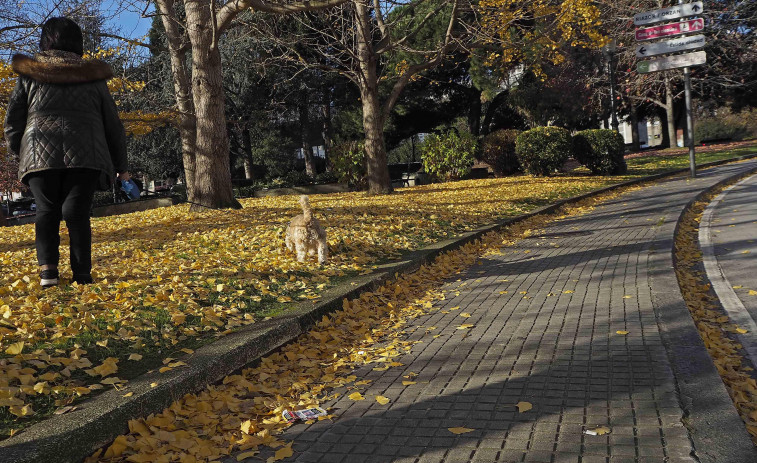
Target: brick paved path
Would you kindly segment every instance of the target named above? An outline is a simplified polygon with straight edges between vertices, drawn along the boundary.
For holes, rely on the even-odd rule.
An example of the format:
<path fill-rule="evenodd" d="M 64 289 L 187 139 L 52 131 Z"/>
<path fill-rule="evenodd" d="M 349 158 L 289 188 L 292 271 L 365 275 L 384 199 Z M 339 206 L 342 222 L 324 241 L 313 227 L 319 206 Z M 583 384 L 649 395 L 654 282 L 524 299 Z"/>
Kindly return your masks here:
<path fill-rule="evenodd" d="M 295 440 L 296 462 L 566 462 L 587 463 L 720 461 L 724 463 L 757 462 L 754 450 L 696 334 L 683 302 L 672 270 L 671 249 L 675 222 L 686 204 L 701 190 L 727 177 L 757 167 L 755 161 L 708 170 L 696 180 L 672 179 L 624 195 L 582 216 L 558 221 L 542 233 L 503 250 L 503 255 L 484 258 L 446 287 L 450 291 L 439 312 L 416 321 L 410 339 L 422 340 L 400 361 L 406 365 L 381 372 L 366 367 L 355 374 L 374 381 L 362 391 L 367 400 L 354 402 L 344 395 L 333 404 L 338 420 L 293 426 L 283 438 Z M 585 435 L 583 430 L 605 424 L 613 431 L 603 436 Z M 521 401 L 531 402 L 533 409 L 519 414 L 515 405 Z M 455 436 L 448 427 L 474 428 L 472 432 Z M 415 374 L 416 385 L 402 386 L 403 376 Z M 393 400 L 383 407 L 372 398 L 380 394 Z M 476 325 L 466 332 L 456 329 L 462 322 Z M 471 313 L 471 318 L 460 318 L 461 312 Z"/>

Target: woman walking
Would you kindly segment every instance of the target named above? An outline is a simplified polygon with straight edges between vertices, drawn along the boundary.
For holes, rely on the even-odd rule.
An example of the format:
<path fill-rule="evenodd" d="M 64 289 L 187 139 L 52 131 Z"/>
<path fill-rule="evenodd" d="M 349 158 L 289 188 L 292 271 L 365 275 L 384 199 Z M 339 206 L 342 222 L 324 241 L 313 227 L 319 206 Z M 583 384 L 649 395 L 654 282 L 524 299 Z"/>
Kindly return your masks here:
<path fill-rule="evenodd" d="M 80 284 L 92 283 L 91 270 L 91 239 L 90 212 L 96 188 L 108 189 L 116 173 L 121 180 L 128 180 L 125 133 L 106 83 L 114 74 L 109 65 L 99 60 L 83 60 L 83 40 L 81 28 L 68 18 L 52 18 L 43 25 L 40 42 L 40 53 L 32 57 L 16 54 L 12 60 L 13 70 L 20 76 L 11 95 L 5 123 L 5 133 L 9 154 L 19 156 L 19 179 L 30 187 L 36 203 L 35 241 L 42 287 L 56 286 L 59 281 L 59 227 L 61 219 L 65 219 L 70 237 L 70 262 L 74 281 Z"/>

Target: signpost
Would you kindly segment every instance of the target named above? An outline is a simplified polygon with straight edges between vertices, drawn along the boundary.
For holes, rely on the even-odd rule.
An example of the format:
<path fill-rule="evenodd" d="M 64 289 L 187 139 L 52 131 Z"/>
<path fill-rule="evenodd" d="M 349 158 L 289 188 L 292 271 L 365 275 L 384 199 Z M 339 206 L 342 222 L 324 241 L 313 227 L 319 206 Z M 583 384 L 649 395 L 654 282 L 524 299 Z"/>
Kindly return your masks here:
<path fill-rule="evenodd" d="M 661 9 L 640 13 L 634 15 L 634 25 L 638 26 L 657 23 L 658 22 L 668 21 L 685 17 L 699 15 L 703 10 L 703 2 L 701 1 L 684 4 L 680 4 L 673 7 Z"/>
<path fill-rule="evenodd" d="M 668 56 L 646 61 L 641 61 L 637 63 L 637 71 L 642 74 L 698 65 L 704 64 L 706 61 L 706 53 L 702 51 L 692 53 Z"/>
<path fill-rule="evenodd" d="M 680 35 L 693 32 L 698 32 L 704 30 L 704 20 L 700 18 L 696 19 L 669 24 L 637 29 L 635 33 L 636 40 L 639 41 L 649 40 Z"/>
<path fill-rule="evenodd" d="M 644 44 L 637 46 L 636 51 L 637 58 L 644 58 L 662 54 L 673 53 L 703 48 L 706 43 L 704 35 L 695 35 L 662 42 Z"/>
<path fill-rule="evenodd" d="M 684 69 L 687 124 L 687 141 L 689 148 L 690 169 L 691 177 L 696 177 L 695 151 L 693 140 L 693 118 L 691 106 L 691 94 L 690 67 L 705 64 L 706 60 L 706 54 L 703 50 L 690 53 L 669 55 L 667 54 L 699 49 L 705 46 L 705 35 L 693 35 L 670 40 L 652 43 L 644 43 L 637 46 L 635 55 L 639 58 L 645 58 L 660 55 L 668 55 L 658 58 L 637 62 L 637 71 L 642 74 L 680 68 Z M 703 1 L 697 1 L 685 4 L 679 0 L 679 4 L 673 7 L 644 12 L 634 15 L 634 22 L 635 26 L 641 26 L 679 19 L 679 22 L 635 29 L 635 39 L 639 42 L 688 34 L 704 30 L 704 18 L 684 19 L 688 17 L 700 15 L 703 10 Z"/>

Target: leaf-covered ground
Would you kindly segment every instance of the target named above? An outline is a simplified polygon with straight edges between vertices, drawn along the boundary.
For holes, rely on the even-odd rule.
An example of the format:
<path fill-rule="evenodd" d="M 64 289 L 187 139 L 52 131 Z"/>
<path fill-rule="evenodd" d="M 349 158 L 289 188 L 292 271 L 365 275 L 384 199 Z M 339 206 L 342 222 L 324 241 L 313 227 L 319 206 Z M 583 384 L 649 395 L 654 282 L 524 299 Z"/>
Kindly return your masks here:
<path fill-rule="evenodd" d="M 685 213 L 676 238 L 676 272 L 682 293 L 702 339 L 725 385 L 727 390 L 753 441 L 757 446 L 757 382 L 753 368 L 745 358 L 742 347 L 734 334 L 745 330 L 732 322 L 720 305 L 702 269 L 702 255 L 698 240 L 699 222 L 708 203 L 728 186 L 723 185 L 692 205 Z"/>
<path fill-rule="evenodd" d="M 185 205 L 93 220 L 95 284 L 81 287 L 65 281 L 59 287 L 45 290 L 38 286 L 33 225 L 4 228 L 0 251 L 0 375 L 0 436 L 4 436 L 103 387 L 123 388 L 129 379 L 153 367 L 162 371 L 183 367 L 179 358 L 213 337 L 284 310 L 292 301 L 317 300 L 324 289 L 357 273 L 370 272 L 372 266 L 427 244 L 488 223 L 497 218 L 521 214 L 545 204 L 650 172 L 653 161 L 642 158 L 629 160 L 630 174 L 624 177 L 591 177 L 580 175 L 563 175 L 551 178 L 518 177 L 473 180 L 404 189 L 386 197 L 369 197 L 362 193 L 335 194 L 310 197 L 316 213 L 326 228 L 332 257 L 327 265 L 320 268 L 313 259 L 301 264 L 283 246 L 284 229 L 290 218 L 300 212 L 296 197 L 277 197 L 243 200 L 243 210 L 190 213 Z M 64 281 L 67 275 L 66 229 L 62 227 L 63 241 L 61 263 Z M 660 171 L 668 168 L 673 157 L 658 158 Z M 733 157 L 733 150 L 713 156 Z"/>
<path fill-rule="evenodd" d="M 372 363 L 377 371 L 402 366 L 396 359 L 411 349 L 416 342 L 407 341 L 405 330 L 413 319 L 439 310 L 433 303 L 445 299 L 445 293 L 460 291 L 456 286 L 442 287 L 446 280 L 473 264 L 480 256 L 499 252 L 516 240 L 534 233 L 555 216 L 537 216 L 513 226 L 501 233 L 489 233 L 481 239 L 438 257 L 434 262 L 410 274 L 402 275 L 372 292 L 367 292 L 352 300 L 344 300 L 343 309 L 323 318 L 313 329 L 279 351 L 261 359 L 258 366 L 248 368 L 197 394 L 187 394 L 162 412 L 129 422 L 129 433 L 118 437 L 110 446 L 95 453 L 87 462 L 182 462 L 217 461 L 223 457 L 235 454 L 238 461 L 271 454 L 265 461 L 271 463 L 292 455 L 291 444 L 275 437 L 290 425 L 280 415 L 285 410 L 309 408 L 336 397 L 335 388 L 346 387 L 350 400 L 375 400 L 382 405 L 390 404 L 392 397 L 366 397 L 359 391 L 370 382 L 351 374 L 356 367 Z M 563 209 L 561 214 L 573 215 L 589 211 L 595 202 L 618 195 L 614 193 Z M 519 402 L 518 409 L 526 412 L 532 405 L 527 402 Z M 449 428 L 451 434 L 473 431 L 465 428 Z M 409 388 L 416 384 L 409 374 L 403 385 Z M 467 329 L 474 325 L 462 323 L 458 329 Z M 437 336 L 429 329 L 428 336 Z"/>

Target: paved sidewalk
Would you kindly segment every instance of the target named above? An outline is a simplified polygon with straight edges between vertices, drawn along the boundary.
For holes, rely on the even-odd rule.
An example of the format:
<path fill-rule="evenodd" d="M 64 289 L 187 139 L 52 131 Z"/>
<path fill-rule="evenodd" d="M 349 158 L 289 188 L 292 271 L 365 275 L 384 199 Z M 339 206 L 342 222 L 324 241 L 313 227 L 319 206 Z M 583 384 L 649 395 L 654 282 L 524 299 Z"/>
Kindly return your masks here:
<path fill-rule="evenodd" d="M 757 168 L 757 160 L 706 170 L 694 181 L 680 177 L 634 191 L 609 201 L 586 215 L 560 220 L 542 233 L 503 250 L 503 255 L 486 257 L 448 285 L 447 299 L 435 314 L 414 321 L 409 338 L 423 341 L 401 360 L 404 366 L 376 372 L 369 367 L 356 371 L 357 377 L 374 380 L 361 391 L 367 400 L 355 402 L 343 395 L 331 405 L 337 421 L 295 425 L 283 437 L 294 440 L 296 462 L 571 462 L 575 463 L 688 462 L 755 463 L 757 454 L 697 334 L 681 297 L 672 267 L 671 253 L 675 223 L 686 204 L 704 189 L 728 177 Z M 583 431 L 603 425 L 612 429 L 608 435 L 590 436 Z M 474 432 L 456 435 L 447 430 L 451 427 L 470 427 Z M 516 403 L 529 402 L 534 408 L 519 414 Z M 372 399 L 377 394 L 392 399 L 386 406 Z M 463 322 L 475 325 L 470 330 L 457 330 Z M 409 378 L 417 384 L 402 386 Z"/>
<path fill-rule="evenodd" d="M 704 213 L 700 228 L 699 237 L 703 252 L 705 268 L 721 303 L 734 322 L 748 332 L 739 334 L 739 339 L 753 363 L 757 365 L 757 278 L 757 200 L 757 175 L 746 178 L 725 190 L 710 203 Z"/>

